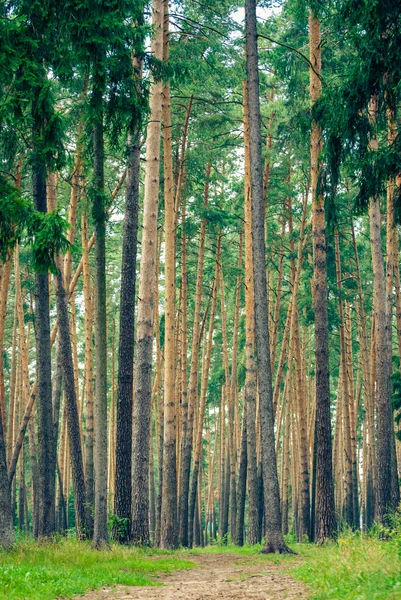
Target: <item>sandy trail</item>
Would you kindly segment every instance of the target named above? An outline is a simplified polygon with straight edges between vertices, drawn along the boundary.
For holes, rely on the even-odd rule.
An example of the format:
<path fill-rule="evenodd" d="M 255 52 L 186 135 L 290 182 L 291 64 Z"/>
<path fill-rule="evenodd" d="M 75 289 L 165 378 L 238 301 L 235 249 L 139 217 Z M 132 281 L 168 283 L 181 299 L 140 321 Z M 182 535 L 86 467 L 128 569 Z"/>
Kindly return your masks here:
<path fill-rule="evenodd" d="M 170 576 L 162 576 L 158 579 L 164 582 L 164 587 L 134 587 L 120 586 L 87 593 L 81 600 L 215 600 L 265 600 L 304 599 L 308 598 L 307 588 L 283 572 L 287 567 L 287 563 L 275 564 L 271 560 L 252 556 L 248 557 L 224 554 L 219 555 L 186 555 L 185 557 L 195 562 L 197 566 L 193 569 L 173 572 Z"/>

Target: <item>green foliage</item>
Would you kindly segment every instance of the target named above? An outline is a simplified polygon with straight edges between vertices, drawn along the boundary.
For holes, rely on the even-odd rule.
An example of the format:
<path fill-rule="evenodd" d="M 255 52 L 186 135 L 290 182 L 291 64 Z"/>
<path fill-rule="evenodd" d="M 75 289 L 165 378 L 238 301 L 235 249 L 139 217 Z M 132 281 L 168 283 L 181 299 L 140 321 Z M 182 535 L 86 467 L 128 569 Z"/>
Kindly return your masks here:
<path fill-rule="evenodd" d="M 35 210 L 29 202 L 21 197 L 20 192 L 5 182 L 0 180 L 0 229 L 0 256 L 4 261 L 9 250 L 12 249 L 25 230 L 27 235 L 26 242 L 30 245 L 33 255 L 32 267 L 36 271 L 42 273 L 50 272 L 54 274 L 58 273 L 54 258 L 61 252 L 65 252 L 71 247 L 65 235 L 68 227 L 67 221 L 56 211 L 44 214 Z"/>
<path fill-rule="evenodd" d="M 29 210 L 29 203 L 22 199 L 18 190 L 9 184 L 5 178 L 0 177 L 0 258 L 4 261 L 9 250 L 13 248 L 19 237 L 26 221 L 27 213 Z"/>
<path fill-rule="evenodd" d="M 54 274 L 58 274 L 58 270 L 55 264 L 55 258 L 60 252 L 64 253 L 69 249 L 70 245 L 65 235 L 68 225 L 66 221 L 56 210 L 49 213 L 41 213 L 34 211 L 29 218 L 27 227 L 28 235 L 28 239 L 31 244 L 33 252 L 33 267 L 37 272 L 42 273 L 52 272 Z"/>

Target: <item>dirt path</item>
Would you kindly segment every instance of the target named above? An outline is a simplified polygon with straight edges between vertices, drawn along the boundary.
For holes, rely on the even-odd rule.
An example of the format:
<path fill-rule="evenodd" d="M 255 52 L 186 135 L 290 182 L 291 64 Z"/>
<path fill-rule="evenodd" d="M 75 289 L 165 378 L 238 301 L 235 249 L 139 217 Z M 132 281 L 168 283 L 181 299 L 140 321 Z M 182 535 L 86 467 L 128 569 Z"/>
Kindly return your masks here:
<path fill-rule="evenodd" d="M 308 599 L 307 588 L 282 571 L 286 570 L 287 563 L 274 564 L 271 559 L 265 559 L 253 556 L 248 557 L 222 554 L 220 555 L 190 555 L 185 557 L 196 562 L 197 567 L 186 571 L 177 571 L 163 578 L 164 587 L 134 587 L 120 586 L 112 588 L 105 588 L 99 591 L 91 592 L 80 598 L 82 600 L 246 600 L 277 600 Z"/>

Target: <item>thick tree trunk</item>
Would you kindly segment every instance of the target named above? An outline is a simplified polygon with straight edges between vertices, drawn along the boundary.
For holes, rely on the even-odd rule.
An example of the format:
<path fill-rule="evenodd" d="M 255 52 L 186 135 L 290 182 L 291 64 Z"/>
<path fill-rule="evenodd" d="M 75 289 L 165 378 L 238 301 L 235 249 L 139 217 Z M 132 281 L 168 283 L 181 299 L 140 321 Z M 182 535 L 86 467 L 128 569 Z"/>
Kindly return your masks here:
<path fill-rule="evenodd" d="M 375 318 L 375 356 L 377 419 L 377 455 L 376 459 L 377 471 L 377 480 L 375 510 L 375 518 L 380 522 L 384 521 L 391 506 L 391 454 L 392 418 L 390 388 L 390 371 L 388 345 L 389 336 L 387 330 L 385 286 L 385 277 L 380 228 L 381 224 L 380 215 L 380 208 L 378 198 L 372 198 L 369 207 L 370 233 L 374 282 L 373 302 Z"/>
<path fill-rule="evenodd" d="M 244 546 L 244 535 L 245 513 L 246 489 L 247 467 L 247 435 L 246 412 L 246 404 L 244 401 L 243 408 L 241 438 L 238 473 L 237 492 L 237 512 L 236 527 L 234 543 L 240 546 Z"/>
<path fill-rule="evenodd" d="M 132 542 L 137 545 L 150 545 L 149 522 L 149 441 L 152 395 L 152 370 L 154 305 L 155 269 L 157 241 L 158 196 L 159 188 L 161 119 L 162 115 L 162 82 L 153 82 L 150 91 L 150 119 L 147 130 L 146 164 L 145 169 L 145 190 L 143 214 L 139 294 L 137 321 L 137 343 L 135 389 L 135 397 L 133 417 L 132 486 Z M 154 29 L 154 37 L 152 43 L 152 53 L 157 60 L 163 60 L 163 27 L 164 5 L 163 0 L 154 0 L 152 21 Z"/>
<path fill-rule="evenodd" d="M 98 548 L 108 544 L 107 509 L 107 331 L 106 308 L 106 224 L 104 186 L 104 150 L 102 101 L 101 83 L 98 88 L 94 90 L 95 101 L 98 111 L 93 130 L 94 176 L 94 195 L 92 209 L 95 227 L 95 284 L 94 288 L 95 322 L 95 338 L 96 360 L 95 367 L 96 379 L 94 413 L 94 470 L 95 474 L 94 491 L 94 524 L 93 547 Z"/>
<path fill-rule="evenodd" d="M 128 161 L 126 187 L 126 199 L 124 221 L 122 256 L 118 364 L 117 406 L 116 419 L 116 447 L 115 458 L 116 462 L 114 512 L 119 519 L 124 519 L 124 525 L 113 528 L 113 538 L 126 544 L 131 538 L 132 493 L 131 485 L 132 427 L 133 397 L 134 322 L 135 318 L 136 284 L 136 268 L 139 202 L 140 148 L 140 131 L 135 131 L 130 134 L 128 142 Z"/>
<path fill-rule="evenodd" d="M 39 537 L 46 537 L 52 535 L 55 530 L 55 472 L 56 466 L 53 457 L 53 430 L 52 405 L 51 359 L 49 299 L 49 278 L 47 273 L 35 273 L 35 326 L 37 350 L 37 359 L 38 397 L 37 407 L 38 413 L 38 437 L 39 441 L 38 454 L 39 488 L 39 526 L 38 533 Z M 43 213 L 47 213 L 46 184 L 46 170 L 45 159 L 40 148 L 35 146 L 32 167 L 32 179 L 34 203 L 36 210 Z M 38 143 L 44 127 L 43 117 L 40 113 L 40 107 L 35 105 L 33 112 L 33 133 L 34 143 Z"/>
<path fill-rule="evenodd" d="M 312 227 L 314 259 L 314 294 L 315 328 L 316 386 L 317 457 L 316 520 L 316 539 L 319 544 L 333 537 L 335 528 L 334 490 L 332 468 L 332 450 L 331 435 L 328 336 L 328 300 L 326 262 L 326 244 L 324 199 L 322 193 L 318 188 L 318 182 L 320 170 L 320 156 L 322 148 L 322 140 L 320 126 L 313 119 L 311 135 L 311 181 L 312 203 Z M 310 11 L 309 20 L 310 50 L 310 60 L 313 67 L 310 68 L 310 98 L 312 107 L 321 95 L 321 50 L 320 21 Z"/>
<path fill-rule="evenodd" d="M 252 237 L 256 344 L 258 383 L 260 406 L 261 440 L 261 454 L 263 469 L 264 498 L 265 506 L 266 541 L 263 552 L 289 552 L 282 535 L 279 489 L 274 442 L 273 395 L 270 358 L 266 272 L 265 261 L 263 184 L 261 135 L 257 35 L 256 0 L 246 0 L 245 7 L 246 39 L 247 50 L 246 55 L 248 90 L 250 145 L 250 170 L 252 213 Z"/>

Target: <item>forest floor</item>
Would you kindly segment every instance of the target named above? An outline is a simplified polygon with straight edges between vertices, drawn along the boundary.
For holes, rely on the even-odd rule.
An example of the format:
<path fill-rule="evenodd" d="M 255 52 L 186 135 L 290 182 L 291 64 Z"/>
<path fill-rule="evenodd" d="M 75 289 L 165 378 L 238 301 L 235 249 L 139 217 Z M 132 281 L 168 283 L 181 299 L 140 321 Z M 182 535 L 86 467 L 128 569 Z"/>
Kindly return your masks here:
<path fill-rule="evenodd" d="M 195 568 L 188 570 L 174 572 L 168 576 L 158 576 L 157 580 L 161 580 L 166 584 L 162 587 L 135 587 L 119 586 L 115 588 L 106 587 L 101 590 L 84 595 L 82 600 L 218 600 L 257 600 L 308 599 L 308 593 L 305 584 L 299 582 L 283 571 L 283 566 L 289 566 L 277 559 L 274 563 L 271 559 L 254 556 L 242 556 L 226 554 L 200 554 L 184 556 L 195 562 Z"/>
<path fill-rule="evenodd" d="M 0 600 L 124 600 L 290 600 L 294 599 L 323 600 L 401 600 L 401 525 L 394 531 L 386 533 L 386 540 L 380 539 L 375 535 L 343 534 L 337 542 L 320 547 L 310 544 L 297 544 L 288 539 L 290 545 L 298 555 L 261 555 L 259 546 L 247 546 L 241 547 L 216 545 L 184 551 L 168 552 L 149 548 L 145 549 L 129 548 L 111 544 L 110 550 L 101 551 L 93 550 L 89 542 L 78 542 L 71 537 L 63 538 L 51 542 L 39 544 L 30 538 L 20 538 L 11 552 L 0 551 Z"/>

